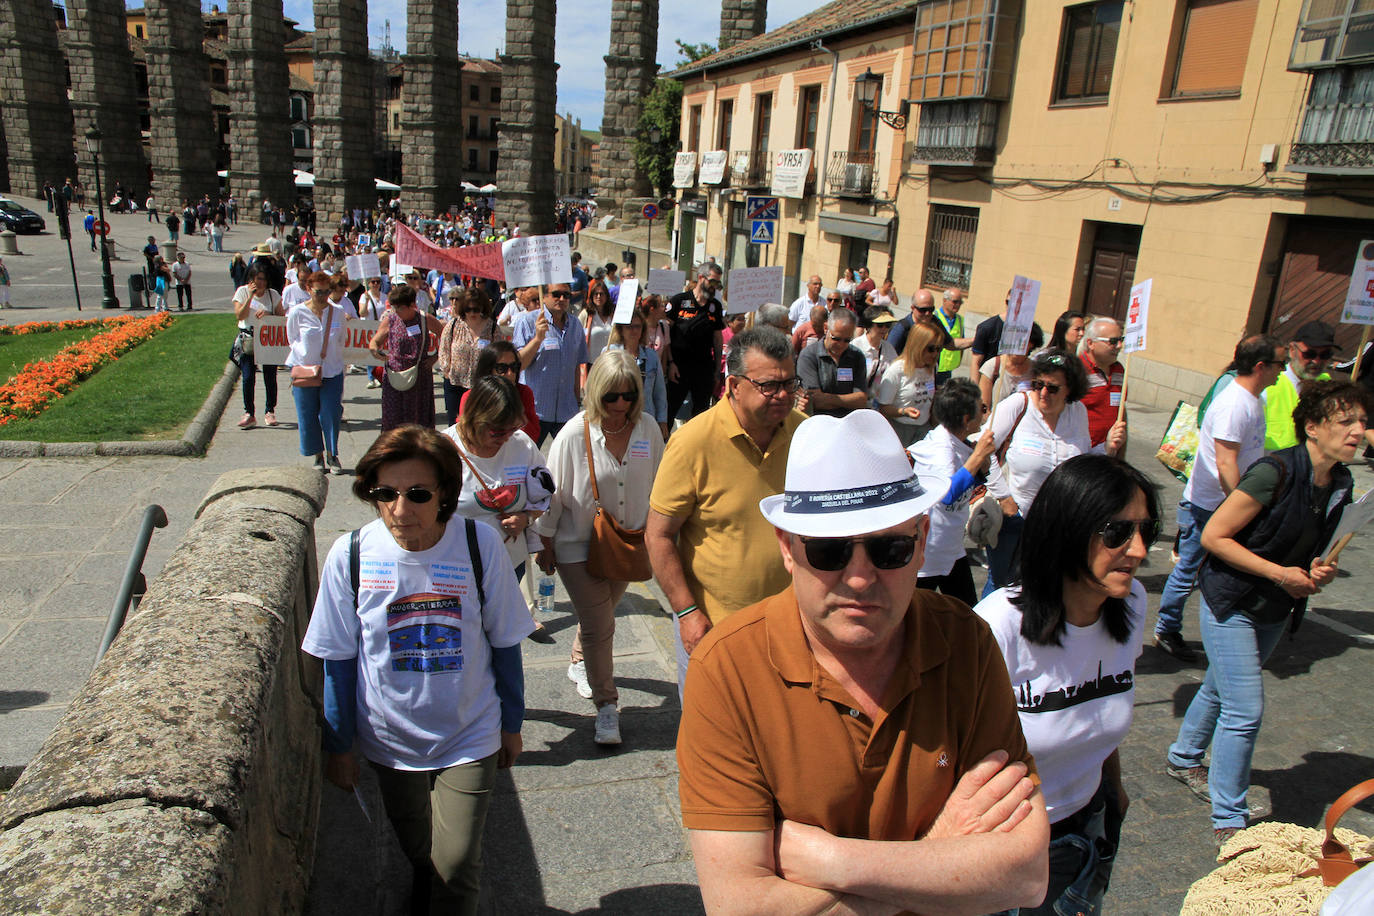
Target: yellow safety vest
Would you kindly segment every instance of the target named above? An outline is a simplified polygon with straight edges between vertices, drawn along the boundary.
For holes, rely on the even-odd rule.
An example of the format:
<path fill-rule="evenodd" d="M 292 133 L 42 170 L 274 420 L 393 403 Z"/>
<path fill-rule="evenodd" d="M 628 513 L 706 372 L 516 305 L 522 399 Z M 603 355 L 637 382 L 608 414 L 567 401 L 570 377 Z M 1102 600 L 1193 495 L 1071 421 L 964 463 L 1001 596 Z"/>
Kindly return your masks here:
<path fill-rule="evenodd" d="M 1299 393 L 1286 371 L 1281 373 L 1275 383 L 1264 391 L 1264 407 L 1266 424 L 1265 449 L 1271 452 L 1297 445 L 1297 439 L 1293 417 L 1293 413 L 1299 398 Z M 1329 373 L 1324 373 L 1317 377 L 1320 381 L 1330 379 Z"/>
<path fill-rule="evenodd" d="M 941 308 L 937 307 L 934 313 L 937 319 L 947 332 L 954 338 L 962 338 L 964 331 L 964 322 L 962 314 L 956 314 L 952 322 L 946 319 L 945 314 Z M 940 355 L 936 371 L 943 372 L 949 372 L 959 367 L 962 361 L 962 351 L 957 349 L 943 349 Z"/>

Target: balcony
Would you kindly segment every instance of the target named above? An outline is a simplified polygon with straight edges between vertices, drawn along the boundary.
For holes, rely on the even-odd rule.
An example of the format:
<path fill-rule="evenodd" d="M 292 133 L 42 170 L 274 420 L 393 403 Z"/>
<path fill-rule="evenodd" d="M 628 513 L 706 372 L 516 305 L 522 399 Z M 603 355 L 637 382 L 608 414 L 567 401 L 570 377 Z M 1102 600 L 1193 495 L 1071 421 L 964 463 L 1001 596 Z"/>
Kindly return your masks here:
<path fill-rule="evenodd" d="M 921 102 L 917 137 L 908 159 L 915 164 L 976 167 L 990 167 L 994 162 L 1000 102 L 985 100 Z"/>
<path fill-rule="evenodd" d="M 1289 166 L 1294 171 L 1319 174 L 1342 175 L 1374 174 L 1374 66 L 1367 65 L 1359 67 L 1336 67 L 1313 72 L 1312 82 L 1300 131 L 1291 148 Z"/>
<path fill-rule="evenodd" d="M 877 196 L 879 184 L 874 152 L 869 151 L 832 151 L 826 173 L 826 188 L 829 195 L 838 197 L 869 198 Z"/>
<path fill-rule="evenodd" d="M 749 189 L 766 188 L 770 186 L 772 171 L 772 157 L 767 151 L 757 150 L 735 151 L 730 154 L 730 183 L 733 187 Z"/>

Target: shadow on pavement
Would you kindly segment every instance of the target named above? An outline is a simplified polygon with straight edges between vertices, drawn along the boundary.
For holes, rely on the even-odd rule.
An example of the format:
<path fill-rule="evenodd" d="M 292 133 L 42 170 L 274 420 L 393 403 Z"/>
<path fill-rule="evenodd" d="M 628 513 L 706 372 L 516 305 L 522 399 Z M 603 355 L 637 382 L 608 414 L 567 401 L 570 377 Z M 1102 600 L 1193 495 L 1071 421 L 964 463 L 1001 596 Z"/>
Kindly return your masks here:
<path fill-rule="evenodd" d="M 1323 818 L 1329 805 L 1347 789 L 1374 772 L 1374 758 L 1351 753 L 1314 751 L 1303 755 L 1305 762 L 1285 769 L 1252 769 L 1251 784 L 1269 788 L 1273 809 L 1270 820 L 1293 823 L 1324 829 Z M 1368 835 L 1374 832 L 1374 799 L 1370 799 L 1351 809 L 1339 824 Z"/>
<path fill-rule="evenodd" d="M 0 691 L 0 714 L 28 707 L 41 705 L 49 700 L 50 694 L 42 691 L 24 690 L 16 691 Z"/>

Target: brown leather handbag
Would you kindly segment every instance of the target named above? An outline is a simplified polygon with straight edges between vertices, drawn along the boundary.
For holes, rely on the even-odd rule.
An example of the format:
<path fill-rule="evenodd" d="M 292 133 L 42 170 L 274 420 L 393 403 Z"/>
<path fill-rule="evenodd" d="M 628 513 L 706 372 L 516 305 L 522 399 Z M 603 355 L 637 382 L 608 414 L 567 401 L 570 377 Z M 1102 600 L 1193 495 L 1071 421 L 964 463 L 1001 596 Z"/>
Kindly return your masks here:
<path fill-rule="evenodd" d="M 1348 847 L 1336 838 L 1334 832 L 1338 822 L 1348 809 L 1374 794 L 1374 779 L 1368 779 L 1347 790 L 1333 803 L 1325 818 L 1326 834 L 1318 861 L 1323 884 L 1327 886 L 1336 886 L 1344 879 L 1355 873 L 1357 869 L 1370 863 L 1370 858 L 1354 859 Z"/>
<path fill-rule="evenodd" d="M 616 521 L 600 503 L 590 439 L 590 419 L 584 415 L 584 440 L 594 499 L 597 505 L 588 552 L 587 569 L 589 574 L 606 580 L 628 582 L 646 581 L 653 575 L 644 541 L 644 529 L 628 529 Z"/>
<path fill-rule="evenodd" d="M 327 354 L 330 333 L 332 328 L 334 305 L 327 306 L 328 310 L 324 330 L 324 337 L 321 348 L 320 357 L 321 365 L 298 365 L 290 367 L 290 374 L 291 384 L 295 387 L 320 387 L 323 381 L 322 370 L 322 364 Z"/>

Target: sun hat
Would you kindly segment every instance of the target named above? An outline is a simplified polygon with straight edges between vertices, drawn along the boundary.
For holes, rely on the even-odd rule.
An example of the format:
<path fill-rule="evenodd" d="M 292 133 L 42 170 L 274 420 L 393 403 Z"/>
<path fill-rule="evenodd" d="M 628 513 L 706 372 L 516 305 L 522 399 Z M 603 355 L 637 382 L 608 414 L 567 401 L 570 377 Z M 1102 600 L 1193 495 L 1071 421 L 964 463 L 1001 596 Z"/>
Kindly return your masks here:
<path fill-rule="evenodd" d="M 851 537 L 890 528 L 921 515 L 943 498 L 949 487 L 949 478 L 935 475 L 917 475 L 891 424 L 876 411 L 861 408 L 844 417 L 814 416 L 799 424 L 790 443 L 784 493 L 763 498 L 758 505 L 765 519 L 778 528 L 798 535 L 820 537 Z"/>
<path fill-rule="evenodd" d="M 274 254 L 270 246 L 265 243 L 260 243 L 250 252 L 254 255 L 263 256 L 270 256 Z"/>

